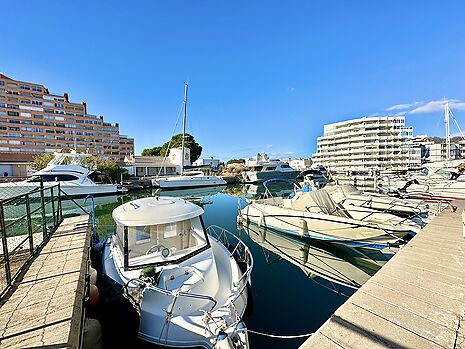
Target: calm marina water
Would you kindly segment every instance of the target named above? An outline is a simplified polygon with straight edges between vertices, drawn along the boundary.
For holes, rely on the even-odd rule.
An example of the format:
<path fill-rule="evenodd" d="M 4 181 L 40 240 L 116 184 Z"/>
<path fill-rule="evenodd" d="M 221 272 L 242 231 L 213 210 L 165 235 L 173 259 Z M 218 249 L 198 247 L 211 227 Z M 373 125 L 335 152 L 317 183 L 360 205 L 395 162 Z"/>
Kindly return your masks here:
<path fill-rule="evenodd" d="M 295 254 L 278 241 L 278 250 L 269 251 L 266 244 L 259 244 L 264 238 L 258 233 L 250 232 L 251 238 L 246 231 L 237 227 L 238 196 L 243 195 L 256 196 L 265 191 L 261 186 L 238 186 L 162 192 L 156 190 L 135 192 L 122 196 L 95 198 L 95 209 L 99 236 L 106 236 L 114 231 L 114 224 L 111 214 L 113 209 L 124 202 L 153 195 L 174 196 L 182 196 L 201 204 L 205 211 L 204 217 L 205 225 L 218 225 L 240 236 L 252 252 L 254 259 L 254 267 L 252 276 L 251 299 L 244 319 L 249 329 L 269 334 L 286 335 L 294 335 L 315 332 L 330 316 L 355 290 L 328 280 L 313 273 L 309 276 L 309 269 L 303 269 L 298 257 L 294 264 L 289 261 Z M 306 338 L 294 339 L 274 339 L 249 333 L 249 337 L 251 348 L 297 348 Z M 288 188 L 276 186 L 273 191 L 279 195 L 290 193 Z M 314 259 L 310 259 L 308 264 L 321 262 L 319 256 L 312 254 L 312 246 L 308 252 Z M 146 343 L 139 343 L 140 348 L 156 347 Z M 333 270 L 340 278 L 345 270 Z"/>

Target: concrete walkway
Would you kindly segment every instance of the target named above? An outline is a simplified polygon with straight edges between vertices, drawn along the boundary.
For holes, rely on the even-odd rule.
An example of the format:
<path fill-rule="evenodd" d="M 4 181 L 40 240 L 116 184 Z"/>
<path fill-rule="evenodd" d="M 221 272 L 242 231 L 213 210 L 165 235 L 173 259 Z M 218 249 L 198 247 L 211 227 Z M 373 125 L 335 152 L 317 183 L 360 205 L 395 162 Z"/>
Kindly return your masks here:
<path fill-rule="evenodd" d="M 453 213 L 449 208 L 445 210 L 403 248 L 379 271 L 341 306 L 321 328 L 300 347 L 301 349 L 316 348 L 451 348 L 465 348 L 465 239 L 463 232 L 462 212 L 465 207 L 465 201 L 455 201 L 454 205 L 458 206 L 457 212 Z"/>
<path fill-rule="evenodd" d="M 0 307 L 0 348 L 8 348 L 41 347 L 54 348 L 77 348 L 80 341 L 83 304 L 85 275 L 88 271 L 90 239 L 89 218 L 86 214 L 78 217 L 66 218 L 27 270 L 22 279 L 20 278 L 15 285 L 12 293 Z"/>

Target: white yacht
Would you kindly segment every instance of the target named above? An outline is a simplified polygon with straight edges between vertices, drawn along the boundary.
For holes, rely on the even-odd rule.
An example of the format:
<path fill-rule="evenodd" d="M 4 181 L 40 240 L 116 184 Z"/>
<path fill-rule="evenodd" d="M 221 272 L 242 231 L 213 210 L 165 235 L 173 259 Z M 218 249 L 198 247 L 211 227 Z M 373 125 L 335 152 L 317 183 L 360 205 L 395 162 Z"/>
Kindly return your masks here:
<path fill-rule="evenodd" d="M 239 211 L 239 219 L 246 223 L 250 222 L 262 227 L 267 227 L 287 234 L 349 245 L 380 249 L 393 244 L 403 242 L 405 238 L 418 232 L 421 228 L 411 220 L 401 218 L 397 216 L 367 208 L 362 210 L 356 208 L 344 207 L 335 202 L 324 189 L 308 192 L 297 192 L 293 198 L 289 199 L 274 197 L 250 201 L 247 206 Z"/>
<path fill-rule="evenodd" d="M 184 199 L 172 197 L 149 197 L 128 202 L 116 208 L 112 215 L 117 225 L 116 232 L 105 244 L 103 256 L 103 272 L 119 284 L 140 314 L 139 337 L 144 340 L 158 345 L 175 347 L 234 348 L 248 348 L 247 334 L 245 326 L 241 319 L 247 304 L 247 285 L 250 281 L 251 272 L 253 265 L 252 255 L 244 243 L 234 235 L 219 227 L 211 227 L 205 229 L 201 216 L 204 212 L 202 208 Z M 227 240 L 232 252 L 219 241 L 223 238 Z"/>
<path fill-rule="evenodd" d="M 125 190 L 112 182 L 108 175 L 95 172 L 86 168 L 86 160 L 91 154 L 80 154 L 72 151 L 69 153 L 63 153 L 55 152 L 54 157 L 47 165 L 44 169 L 36 172 L 29 178 L 23 181 L 15 182 L 0 183 L 0 199 L 6 199 L 15 196 L 25 194 L 35 189 L 39 188 L 41 181 L 45 187 L 57 185 L 59 182 L 61 188 L 66 195 L 73 197 L 78 197 L 90 195 L 107 195 L 116 194 Z M 110 184 L 98 184 L 94 181 L 95 176 L 105 175 Z"/>
<path fill-rule="evenodd" d="M 162 189 L 174 189 L 193 188 L 213 186 L 220 186 L 228 184 L 220 177 L 215 175 L 204 175 L 202 171 L 190 171 L 186 172 L 182 171 L 182 175 L 180 176 L 165 177 L 152 179 L 152 184 L 154 187 L 158 187 Z"/>
<path fill-rule="evenodd" d="M 291 167 L 287 163 L 279 161 L 275 161 L 271 162 L 260 163 L 257 165 L 250 168 L 242 173 L 243 182 L 248 183 L 253 183 L 262 182 L 269 179 L 278 178 L 282 178 L 291 180 L 295 180 L 301 171 L 296 170 Z"/>
<path fill-rule="evenodd" d="M 183 132 L 181 156 L 181 172 L 180 176 L 160 177 L 158 176 L 152 180 L 152 186 L 161 188 L 162 189 L 175 189 L 190 188 L 211 186 L 226 185 L 227 183 L 221 177 L 214 175 L 210 175 L 206 176 L 202 171 L 185 171 L 184 168 L 186 158 L 184 141 L 185 135 L 187 112 L 187 101 L 188 85 L 186 81 L 185 85 L 184 102 Z"/>

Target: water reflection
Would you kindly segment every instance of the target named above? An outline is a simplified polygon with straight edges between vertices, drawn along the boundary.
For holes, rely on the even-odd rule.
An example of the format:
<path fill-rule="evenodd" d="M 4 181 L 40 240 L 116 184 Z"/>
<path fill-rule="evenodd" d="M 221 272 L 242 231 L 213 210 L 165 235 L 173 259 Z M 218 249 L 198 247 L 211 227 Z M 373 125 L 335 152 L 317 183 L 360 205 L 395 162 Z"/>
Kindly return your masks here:
<path fill-rule="evenodd" d="M 272 230 L 250 224 L 242 228 L 253 241 L 262 247 L 266 260 L 270 264 L 285 260 L 300 268 L 308 278 L 320 277 L 334 283 L 348 287 L 354 288 L 358 288 L 362 285 L 384 265 L 393 255 L 397 251 L 390 249 L 380 250 L 356 248 L 340 244 L 332 244 L 327 242 L 316 240 L 303 240 L 284 235 Z"/>
<path fill-rule="evenodd" d="M 234 196 L 239 197 L 245 196 L 246 197 L 255 199 L 261 197 L 265 192 L 265 187 L 261 184 L 242 184 L 225 188 L 224 193 Z M 293 192 L 293 190 L 288 183 L 269 183 L 268 187 L 274 196 L 283 197 L 289 197 Z"/>
<path fill-rule="evenodd" d="M 214 186 L 197 188 L 193 188 L 172 190 L 152 189 L 152 196 L 162 196 L 181 197 L 198 204 L 200 203 L 203 204 L 212 203 L 211 197 L 223 191 L 227 187 L 224 185 L 220 186 Z"/>

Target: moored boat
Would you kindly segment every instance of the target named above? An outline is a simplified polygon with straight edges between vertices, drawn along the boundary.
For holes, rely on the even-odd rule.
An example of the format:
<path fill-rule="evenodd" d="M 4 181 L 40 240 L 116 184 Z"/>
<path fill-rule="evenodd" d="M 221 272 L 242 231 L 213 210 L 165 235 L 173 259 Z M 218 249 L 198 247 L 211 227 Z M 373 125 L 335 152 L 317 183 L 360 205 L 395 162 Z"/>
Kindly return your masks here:
<path fill-rule="evenodd" d="M 45 187 L 51 187 L 60 184 L 60 188 L 67 196 L 74 197 L 84 197 L 88 195 L 98 196 L 99 195 L 109 195 L 127 192 L 127 190 L 114 183 L 108 175 L 89 170 L 86 166 L 86 161 L 90 154 L 80 154 L 73 151 L 69 153 L 54 153 L 54 157 L 47 165 L 44 169 L 36 172 L 29 178 L 23 181 L 15 182 L 0 183 L 0 199 L 6 199 L 14 196 L 26 194 L 40 187 L 41 183 Z M 109 183 L 107 184 L 100 184 L 95 182 L 96 176 L 104 176 Z"/>
<path fill-rule="evenodd" d="M 169 197 L 151 197 L 131 201 L 116 208 L 112 213 L 117 226 L 116 234 L 109 239 L 105 245 L 103 259 L 104 273 L 119 284 L 126 292 L 127 297 L 132 299 L 140 313 L 139 338 L 159 345 L 177 347 L 234 348 L 248 348 L 246 327 L 241 319 L 247 304 L 247 289 L 253 264 L 252 255 L 243 242 L 234 235 L 218 227 L 205 228 L 201 216 L 204 212 L 202 208 L 181 198 Z M 220 240 L 226 236 L 234 251 L 230 252 Z M 243 263 L 239 264 L 235 257 L 240 258 Z"/>
<path fill-rule="evenodd" d="M 356 246 L 380 248 L 399 243 L 409 236 L 414 234 L 420 230 L 419 226 L 411 220 L 401 218 L 391 214 L 369 209 L 346 208 L 336 203 L 324 189 L 308 192 L 297 192 L 293 198 L 287 199 L 276 197 L 254 200 L 239 211 L 239 217 L 242 221 L 255 223 L 260 226 L 267 227 L 288 234 Z"/>

